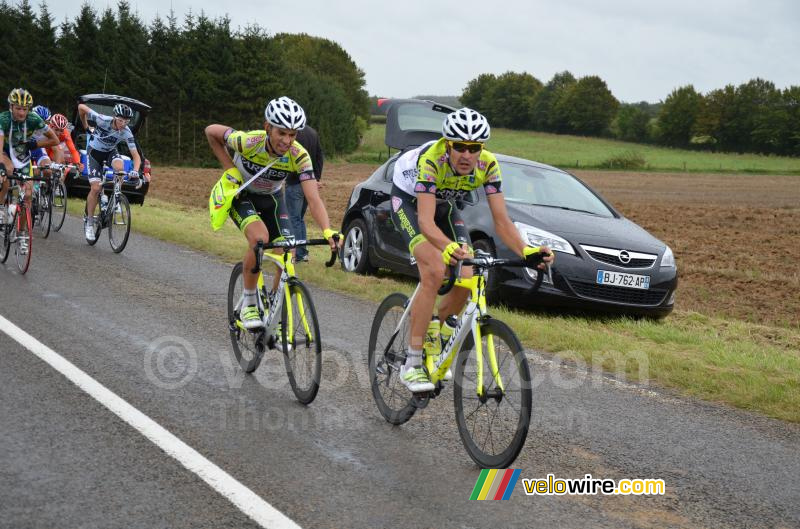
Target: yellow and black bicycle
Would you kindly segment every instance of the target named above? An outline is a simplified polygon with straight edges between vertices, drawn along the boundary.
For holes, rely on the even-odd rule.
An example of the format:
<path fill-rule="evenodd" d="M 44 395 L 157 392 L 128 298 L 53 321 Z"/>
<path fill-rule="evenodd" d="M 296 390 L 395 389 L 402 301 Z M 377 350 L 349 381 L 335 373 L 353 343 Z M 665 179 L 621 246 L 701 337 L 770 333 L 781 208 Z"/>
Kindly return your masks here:
<path fill-rule="evenodd" d="M 251 373 L 257 369 L 267 348 L 282 350 L 286 370 L 292 390 L 299 401 L 307 405 L 315 399 L 320 385 L 322 358 L 320 331 L 317 316 L 309 290 L 295 275 L 295 269 L 290 250 L 299 246 L 328 245 L 328 239 L 298 240 L 288 239 L 265 244 L 260 242 L 253 249 L 256 255 L 256 266 L 253 272 L 258 272 L 259 309 L 263 325 L 257 330 L 247 330 L 242 323 L 240 313 L 243 307 L 243 262 L 237 263 L 232 270 L 228 291 L 228 317 L 230 337 L 236 359 L 245 373 Z M 272 280 L 265 282 L 262 267 L 263 257 L 279 268 L 280 274 L 275 296 L 271 294 Z M 324 264 L 328 267 L 333 266 L 338 253 L 332 250 L 330 260 Z M 285 251 L 282 255 L 263 251 L 279 247 Z"/>
<path fill-rule="evenodd" d="M 410 341 L 410 308 L 419 286 L 411 298 L 401 293 L 390 294 L 380 305 L 373 320 L 368 347 L 368 368 L 372 392 L 379 411 L 388 422 L 397 425 L 407 422 L 417 410 L 427 406 L 430 399 L 437 397 L 445 386 L 445 374 L 454 362 L 453 390 L 456 420 L 461 439 L 470 457 L 480 466 L 486 468 L 506 468 L 515 460 L 524 445 L 530 423 L 532 403 L 532 393 L 530 369 L 520 341 L 508 325 L 490 316 L 487 311 L 485 294 L 487 270 L 494 267 L 527 266 L 524 260 L 497 259 L 478 250 L 474 258 L 459 261 L 458 266 L 451 269 L 448 283 L 437 292 L 442 296 L 455 285 L 470 290 L 470 299 L 453 323 L 454 331 L 442 348 L 438 365 L 429 357 L 424 358 L 424 365 L 435 388 L 432 392 L 411 394 L 400 380 L 400 368 L 404 364 Z M 467 279 L 458 278 L 461 266 L 474 266 L 474 277 Z M 531 290 L 538 289 L 544 274 L 540 273 Z"/>

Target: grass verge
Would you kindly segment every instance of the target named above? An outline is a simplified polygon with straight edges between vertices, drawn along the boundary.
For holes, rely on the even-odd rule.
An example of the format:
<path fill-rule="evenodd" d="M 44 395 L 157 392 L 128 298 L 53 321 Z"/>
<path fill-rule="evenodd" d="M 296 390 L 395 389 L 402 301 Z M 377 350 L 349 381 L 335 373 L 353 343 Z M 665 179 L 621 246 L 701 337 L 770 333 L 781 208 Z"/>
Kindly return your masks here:
<path fill-rule="evenodd" d="M 527 348 L 541 350 L 566 362 L 579 365 L 593 372 L 610 372 L 622 379 L 672 388 L 686 395 L 728 404 L 787 421 L 800 422 L 800 332 L 793 329 L 760 325 L 737 320 L 710 317 L 702 314 L 677 310 L 663 321 L 640 320 L 621 317 L 593 318 L 522 312 L 499 307 L 491 309 L 493 315 L 511 325 Z M 144 207 L 132 207 L 133 226 L 136 231 L 213 255 L 232 263 L 239 260 L 244 250 L 243 239 L 231 222 L 217 233 L 211 232 L 206 211 L 149 199 Z M 412 281 L 395 275 L 359 276 L 343 272 L 338 265 L 328 270 L 321 263 L 327 259 L 327 249 L 316 247 L 311 249 L 312 264 L 298 266 L 298 275 L 306 282 L 376 303 L 395 290 L 410 293 L 416 284 Z M 71 200 L 69 209 L 75 216 L 83 213 L 83 201 Z M 358 339 L 366 343 L 367 336 Z"/>

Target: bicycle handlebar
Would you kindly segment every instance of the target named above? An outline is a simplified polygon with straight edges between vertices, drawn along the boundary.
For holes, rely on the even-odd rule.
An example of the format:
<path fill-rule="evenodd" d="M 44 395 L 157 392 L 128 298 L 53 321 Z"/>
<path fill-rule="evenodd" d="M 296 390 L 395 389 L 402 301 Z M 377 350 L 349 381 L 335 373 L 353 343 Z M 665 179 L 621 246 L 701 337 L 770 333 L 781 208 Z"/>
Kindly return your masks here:
<path fill-rule="evenodd" d="M 256 266 L 252 273 L 258 272 L 261 268 L 261 251 L 274 248 L 290 249 L 302 246 L 328 245 L 329 241 L 323 238 L 306 240 L 298 239 L 289 239 L 265 243 L 259 241 L 254 248 L 256 255 Z M 338 255 L 338 249 L 336 250 L 331 250 L 331 257 L 325 264 L 326 267 L 332 267 L 336 260 Z M 338 234 L 333 236 L 334 240 L 338 243 L 339 238 Z"/>
<path fill-rule="evenodd" d="M 463 265 L 476 267 L 476 273 L 482 273 L 482 270 L 495 267 L 530 267 L 530 263 L 523 259 L 509 259 L 495 258 L 490 255 L 478 250 L 475 257 L 459 260 L 455 266 L 449 264 L 449 276 L 446 283 L 442 287 L 438 289 L 437 294 L 440 296 L 447 294 L 453 287 L 457 277 L 459 276 Z M 527 293 L 532 295 L 540 286 L 544 277 L 544 271 L 537 269 L 538 273 L 533 285 Z M 543 262 L 544 257 L 551 255 L 539 252 L 539 263 Z"/>

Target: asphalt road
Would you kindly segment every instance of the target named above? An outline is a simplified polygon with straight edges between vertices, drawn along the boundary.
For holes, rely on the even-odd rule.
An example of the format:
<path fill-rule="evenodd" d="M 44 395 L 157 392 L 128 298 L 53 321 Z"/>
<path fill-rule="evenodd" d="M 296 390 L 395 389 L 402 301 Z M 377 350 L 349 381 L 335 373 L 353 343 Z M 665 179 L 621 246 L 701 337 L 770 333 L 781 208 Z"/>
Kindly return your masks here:
<path fill-rule="evenodd" d="M 19 276 L 12 259 L 0 268 L 0 314 L 132 405 L 302 527 L 746 527 L 800 527 L 800 427 L 716 405 L 676 397 L 667 392 L 553 363 L 532 350 L 528 353 L 536 375 L 533 424 L 525 447 L 513 467 L 521 470 L 521 478 L 583 478 L 663 478 L 667 490 L 664 496 L 526 496 L 520 479 L 509 501 L 468 501 L 480 471 L 466 455 L 457 432 L 449 389 L 402 427 L 391 427 L 377 412 L 367 382 L 365 346 L 376 305 L 318 289 L 311 289 L 322 325 L 325 360 L 321 392 L 309 408 L 295 402 L 277 353 L 270 352 L 255 375 L 246 376 L 233 364 L 225 319 L 225 295 L 230 266 L 209 257 L 133 233 L 124 253 L 113 255 L 104 234 L 95 248 L 85 245 L 79 220 L 69 217 L 62 231 L 36 242 L 28 275 Z M 0 331 L 0 527 L 257 527 L 256 523 L 218 491 L 5 333 Z"/>

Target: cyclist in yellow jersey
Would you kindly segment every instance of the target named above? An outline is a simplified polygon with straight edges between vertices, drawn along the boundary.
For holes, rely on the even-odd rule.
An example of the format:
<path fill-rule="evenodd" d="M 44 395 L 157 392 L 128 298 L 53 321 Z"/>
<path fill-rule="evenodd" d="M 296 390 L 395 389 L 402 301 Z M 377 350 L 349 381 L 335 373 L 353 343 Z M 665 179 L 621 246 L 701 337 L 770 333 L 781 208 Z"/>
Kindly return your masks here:
<path fill-rule="evenodd" d="M 472 255 L 468 230 L 453 204 L 480 186 L 484 188 L 497 233 L 505 244 L 518 255 L 530 261 L 532 266 L 539 266 L 543 254 L 545 264 L 553 263 L 553 254 L 547 246 L 532 247 L 525 244 L 508 215 L 501 188 L 502 179 L 499 165 L 494 155 L 483 148 L 490 135 L 490 128 L 485 116 L 467 107 L 448 114 L 443 123 L 443 138 L 426 144 L 401 156 L 395 164 L 392 193 L 392 220 L 401 233 L 417 263 L 421 286 L 411 309 L 411 338 L 405 364 L 401 370 L 401 381 L 413 392 L 433 391 L 434 387 L 422 365 L 422 350 L 435 357 L 441 352 L 438 323 L 431 321 L 437 292 L 447 272 L 447 266 Z M 455 288 L 439 303 L 438 320 L 442 322 L 462 309 L 469 293 L 465 288 Z M 472 269 L 463 268 L 460 277 L 471 277 Z"/>
<path fill-rule="evenodd" d="M 242 324 L 249 329 L 261 328 L 262 322 L 258 309 L 257 284 L 258 274 L 251 271 L 256 265 L 253 249 L 258 242 L 276 241 L 292 236 L 282 186 L 287 176 L 294 173 L 298 176 L 312 216 L 321 228 L 332 249 L 338 248 L 333 237 L 338 233 L 331 229 L 328 214 L 318 191 L 311 160 L 307 152 L 295 139 L 298 131 L 305 126 L 306 116 L 299 104 L 285 96 L 271 100 L 266 107 L 264 130 L 238 131 L 221 124 L 210 124 L 205 130 L 211 149 L 225 170 L 222 176 L 241 185 L 256 177 L 232 202 L 229 215 L 247 238 L 248 248 L 244 256 L 244 307 L 241 313 Z M 233 158 L 228 153 L 226 147 L 233 151 Z M 275 274 L 276 285 L 279 277 Z"/>

